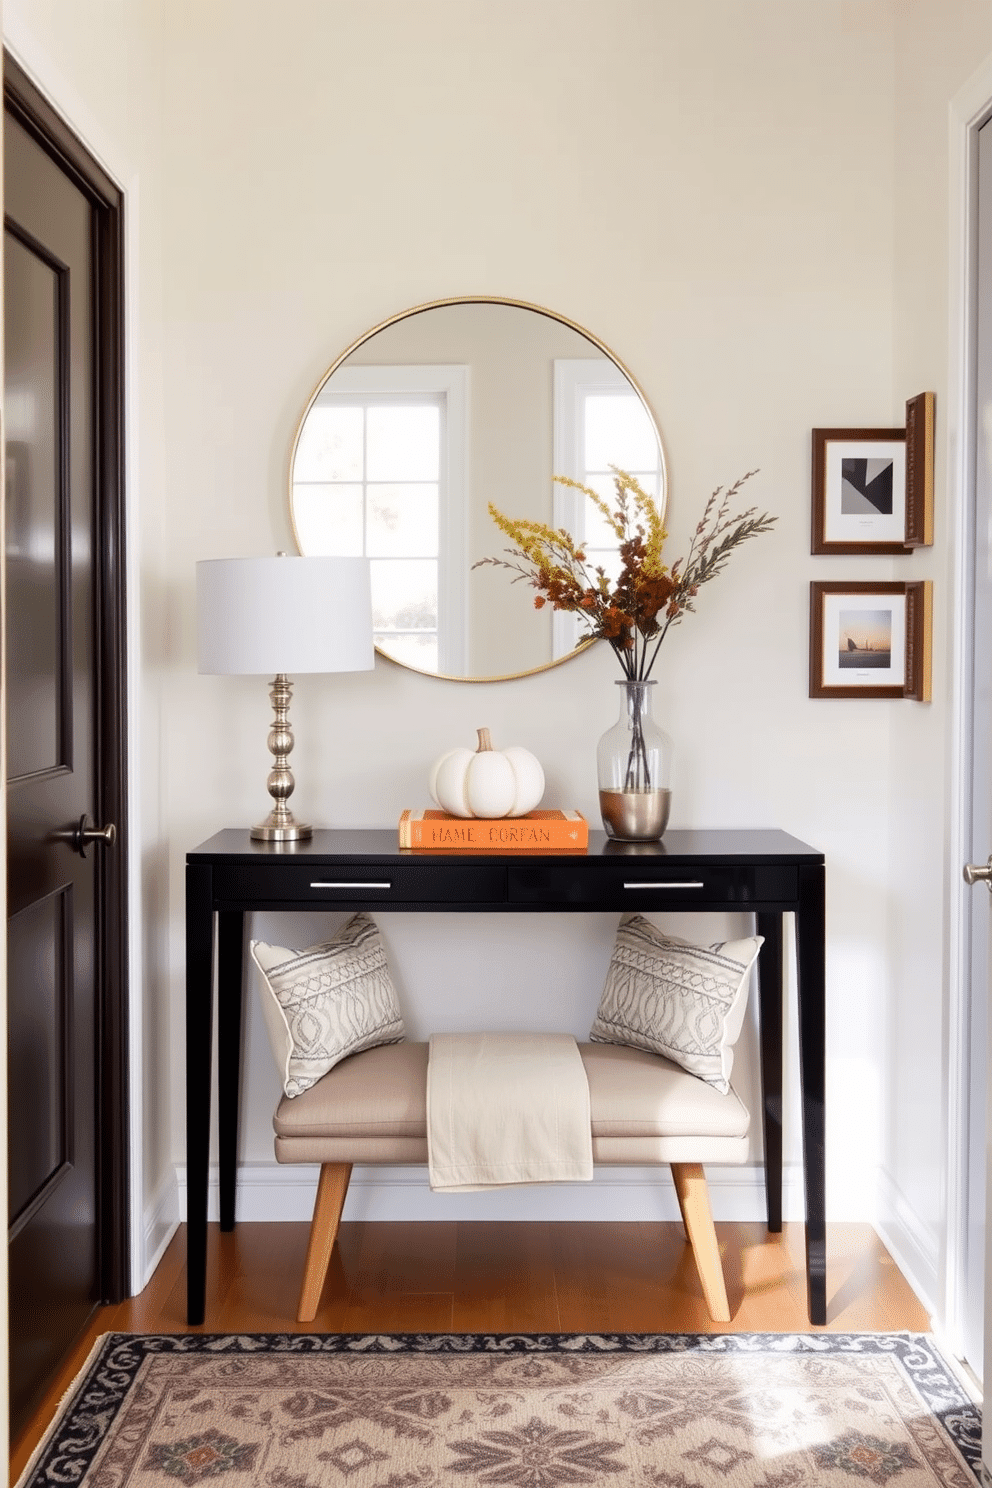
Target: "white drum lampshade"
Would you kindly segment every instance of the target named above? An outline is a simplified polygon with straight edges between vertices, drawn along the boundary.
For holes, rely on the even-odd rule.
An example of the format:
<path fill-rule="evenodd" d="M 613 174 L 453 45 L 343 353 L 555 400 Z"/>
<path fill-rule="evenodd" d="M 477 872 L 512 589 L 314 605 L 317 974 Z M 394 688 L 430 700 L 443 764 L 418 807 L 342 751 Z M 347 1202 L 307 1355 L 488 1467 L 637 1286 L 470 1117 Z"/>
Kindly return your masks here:
<path fill-rule="evenodd" d="M 287 714 L 293 690 L 287 674 L 371 670 L 374 666 L 374 653 L 369 560 L 364 558 L 277 556 L 273 557 L 211 560 L 196 563 L 198 672 L 227 675 L 265 675 L 273 678 L 270 694 L 276 717 L 268 741 L 276 761 L 267 782 L 275 804 L 267 819 L 251 830 L 255 840 L 290 842 L 310 837 L 313 829 L 295 821 L 286 804 L 295 784 L 287 760 L 294 742 Z"/>

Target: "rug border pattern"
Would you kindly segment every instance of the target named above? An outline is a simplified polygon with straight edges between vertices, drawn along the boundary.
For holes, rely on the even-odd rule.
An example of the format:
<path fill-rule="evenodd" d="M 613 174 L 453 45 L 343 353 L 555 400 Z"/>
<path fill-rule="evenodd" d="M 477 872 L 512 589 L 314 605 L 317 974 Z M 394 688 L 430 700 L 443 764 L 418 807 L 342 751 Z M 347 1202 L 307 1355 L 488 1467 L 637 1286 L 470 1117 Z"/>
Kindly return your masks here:
<path fill-rule="evenodd" d="M 75 1388 L 19 1480 L 18 1488 L 39 1488 L 53 1484 L 80 1483 L 119 1411 L 145 1358 L 151 1354 L 209 1353 L 215 1356 L 260 1353 L 394 1355 L 402 1353 L 500 1354 L 573 1353 L 606 1354 L 742 1353 L 875 1355 L 894 1354 L 978 1482 L 982 1482 L 981 1465 L 981 1408 L 968 1394 L 929 1333 L 894 1333 L 578 1334 L 298 1334 L 294 1333 L 230 1334 L 144 1334 L 108 1333 L 97 1340 Z"/>

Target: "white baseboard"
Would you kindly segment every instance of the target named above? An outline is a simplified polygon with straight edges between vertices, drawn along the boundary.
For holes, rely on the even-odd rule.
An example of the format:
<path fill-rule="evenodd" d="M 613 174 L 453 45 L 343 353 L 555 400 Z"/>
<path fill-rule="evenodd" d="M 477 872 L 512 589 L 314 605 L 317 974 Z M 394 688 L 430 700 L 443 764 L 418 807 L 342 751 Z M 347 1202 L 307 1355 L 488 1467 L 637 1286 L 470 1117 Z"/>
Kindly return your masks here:
<path fill-rule="evenodd" d="M 173 1169 L 163 1180 L 152 1200 L 145 1208 L 141 1257 L 137 1275 L 134 1279 L 134 1295 L 138 1294 L 149 1283 L 163 1256 L 181 1220 L 180 1207 L 185 1218 L 185 1186 L 181 1200 L 176 1173 Z"/>
<path fill-rule="evenodd" d="M 430 1192 L 425 1167 L 355 1167 L 343 1215 L 344 1220 L 411 1221 L 499 1219 L 513 1221 L 649 1221 L 678 1220 L 679 1211 L 669 1172 L 653 1168 L 599 1169 L 592 1183 L 526 1186 L 471 1193 L 441 1194 Z M 310 1221 L 319 1168 L 306 1165 L 282 1165 L 275 1162 L 243 1165 L 239 1168 L 236 1201 L 238 1218 L 247 1221 Z M 713 1217 L 718 1221 L 761 1222 L 765 1219 L 764 1176 L 762 1167 L 707 1167 Z M 800 1168 L 786 1168 L 783 1179 L 783 1213 L 786 1220 L 803 1219 L 803 1188 Z M 217 1167 L 210 1168 L 207 1218 L 219 1219 Z M 176 1176 L 180 1221 L 187 1217 L 186 1167 L 178 1166 Z"/>
<path fill-rule="evenodd" d="M 669 1171 L 649 1168 L 600 1169 L 590 1184 L 547 1185 L 461 1194 L 432 1194 L 424 1167 L 355 1167 L 344 1211 L 344 1220 L 415 1221 L 498 1219 L 502 1221 L 677 1221 L 678 1209 Z M 939 1244 L 936 1236 L 926 1228 L 887 1174 L 878 1172 L 876 1231 L 930 1315 L 936 1315 L 939 1292 Z M 237 1213 L 241 1221 L 308 1222 L 312 1213 L 318 1170 L 316 1166 L 271 1163 L 242 1164 L 238 1172 Z M 144 1211 L 144 1267 L 136 1291 L 148 1283 L 179 1223 L 187 1218 L 186 1166 L 176 1166 Z M 712 1208 L 716 1221 L 761 1223 L 765 1220 L 763 1168 L 757 1167 L 707 1168 Z M 802 1170 L 795 1165 L 786 1167 L 783 1177 L 783 1217 L 788 1221 L 803 1221 L 804 1213 Z M 215 1164 L 209 1174 L 208 1219 L 219 1220 L 218 1172 Z"/>
<path fill-rule="evenodd" d="M 877 1180 L 877 1209 L 875 1226 L 881 1240 L 923 1305 L 931 1316 L 940 1316 L 940 1243 L 938 1234 L 925 1226 L 889 1174 L 880 1168 Z"/>

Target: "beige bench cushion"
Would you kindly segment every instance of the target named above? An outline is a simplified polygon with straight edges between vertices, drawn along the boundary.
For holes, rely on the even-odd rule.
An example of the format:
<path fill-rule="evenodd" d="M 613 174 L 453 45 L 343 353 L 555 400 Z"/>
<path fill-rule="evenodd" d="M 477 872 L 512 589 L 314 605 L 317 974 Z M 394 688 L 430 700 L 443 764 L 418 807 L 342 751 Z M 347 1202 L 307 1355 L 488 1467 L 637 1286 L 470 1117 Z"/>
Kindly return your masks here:
<path fill-rule="evenodd" d="M 579 1045 L 589 1084 L 594 1163 L 620 1165 L 685 1162 L 733 1163 L 746 1161 L 749 1114 L 732 1087 L 726 1095 L 657 1054 L 627 1047 L 592 1043 Z M 427 1043 L 406 1042 L 368 1050 L 348 1057 L 296 1099 L 281 1099 L 274 1118 L 276 1156 L 280 1162 L 414 1164 L 427 1163 L 426 1111 Z"/>

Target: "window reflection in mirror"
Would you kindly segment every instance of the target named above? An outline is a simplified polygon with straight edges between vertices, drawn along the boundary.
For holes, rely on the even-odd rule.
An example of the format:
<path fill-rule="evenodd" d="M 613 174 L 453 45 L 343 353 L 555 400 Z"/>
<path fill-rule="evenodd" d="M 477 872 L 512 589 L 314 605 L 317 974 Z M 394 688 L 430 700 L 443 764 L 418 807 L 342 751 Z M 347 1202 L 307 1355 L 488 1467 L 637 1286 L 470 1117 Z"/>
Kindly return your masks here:
<path fill-rule="evenodd" d="M 376 645 L 392 659 L 421 671 L 476 680 L 522 674 L 566 658 L 582 638 L 571 618 L 534 610 L 531 588 L 498 568 L 471 569 L 475 562 L 506 547 L 487 510 L 489 501 L 510 515 L 566 526 L 590 545 L 590 556 L 608 568 L 615 564 L 615 542 L 589 499 L 554 484 L 552 474 L 570 475 L 611 497 L 610 463 L 631 471 L 665 505 L 664 459 L 656 427 L 639 392 L 613 358 L 577 328 L 544 311 L 515 303 L 461 300 L 427 306 L 395 319 L 362 339 L 332 368 L 315 393 L 300 425 L 291 466 L 291 511 L 300 552 L 370 556 Z"/>
<path fill-rule="evenodd" d="M 422 671 L 460 672 L 464 662 L 453 612 L 464 605 L 463 593 L 442 592 L 442 578 L 457 569 L 463 547 L 457 513 L 465 503 L 454 454 L 464 439 L 464 367 L 344 366 L 321 388 L 300 430 L 293 467 L 293 511 L 298 543 L 303 553 L 370 557 L 376 644 L 394 659 Z"/>
<path fill-rule="evenodd" d="M 657 432 L 645 406 L 619 367 L 605 359 L 557 359 L 554 368 L 554 417 L 555 473 L 576 480 L 595 491 L 611 506 L 614 500 L 613 465 L 636 477 L 644 490 L 657 501 L 661 493 L 664 472 Z M 617 539 L 598 506 L 581 492 L 556 483 L 552 500 L 552 526 L 566 528 L 584 547 L 591 568 L 602 567 L 612 580 L 618 576 L 620 565 Z M 552 618 L 553 658 L 564 659 L 582 639 L 583 629 L 576 614 L 555 611 Z"/>

